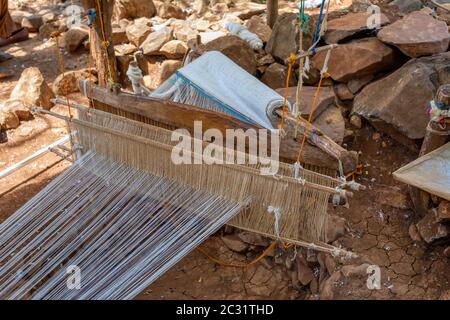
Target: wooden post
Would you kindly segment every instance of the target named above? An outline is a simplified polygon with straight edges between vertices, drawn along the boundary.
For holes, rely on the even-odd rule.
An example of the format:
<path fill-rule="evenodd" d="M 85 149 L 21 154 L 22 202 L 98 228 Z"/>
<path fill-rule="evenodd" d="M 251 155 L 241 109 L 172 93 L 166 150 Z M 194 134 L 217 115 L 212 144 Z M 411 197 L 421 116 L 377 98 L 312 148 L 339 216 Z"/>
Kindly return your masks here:
<path fill-rule="evenodd" d="M 107 42 L 106 50 L 102 43 L 105 38 L 107 41 L 111 38 L 112 30 L 111 23 L 114 0 L 82 0 L 85 10 L 94 9 L 96 15 L 94 19 L 93 28 L 90 29 L 89 39 L 90 41 L 91 53 L 95 62 L 95 66 L 98 73 L 99 86 L 108 86 L 110 80 L 115 83 L 119 83 L 116 60 L 113 46 L 111 43 Z"/>
<path fill-rule="evenodd" d="M 433 121 L 430 121 L 419 155 L 420 157 L 433 151 L 445 144 L 450 134 L 450 125 L 446 124 L 443 128 Z M 417 188 L 410 187 L 410 195 L 416 211 L 419 215 L 423 215 L 427 213 L 430 198 L 429 194 Z M 450 84 L 440 86 L 436 95 L 435 101 L 440 102 L 447 106 L 450 105 Z"/>
<path fill-rule="evenodd" d="M 266 1 L 267 9 L 267 23 L 272 29 L 278 17 L 278 0 L 268 0 Z"/>

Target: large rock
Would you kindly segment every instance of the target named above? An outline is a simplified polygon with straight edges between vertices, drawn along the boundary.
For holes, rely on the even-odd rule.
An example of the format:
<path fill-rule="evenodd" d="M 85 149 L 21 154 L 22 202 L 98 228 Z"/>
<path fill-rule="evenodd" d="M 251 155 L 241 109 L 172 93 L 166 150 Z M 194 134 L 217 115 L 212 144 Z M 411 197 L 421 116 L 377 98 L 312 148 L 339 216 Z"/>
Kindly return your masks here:
<path fill-rule="evenodd" d="M 129 41 L 136 46 L 140 46 L 151 32 L 153 31 L 151 27 L 152 26 L 147 23 L 139 23 L 135 22 L 135 23 L 130 25 L 126 27 L 126 35 Z"/>
<path fill-rule="evenodd" d="M 112 28 L 111 41 L 111 42 L 113 45 L 117 45 L 122 44 L 128 42 L 127 34 L 126 33 L 126 29 L 121 27 L 114 27 L 116 28 Z"/>
<path fill-rule="evenodd" d="M 431 55 L 447 51 L 449 46 L 449 36 L 448 27 L 446 23 L 435 19 L 426 13 L 420 11 L 411 13 L 403 19 L 385 27 L 378 33 L 378 38 L 385 43 L 394 45 L 400 49 L 405 55 L 412 57 L 417 57 Z"/>
<path fill-rule="evenodd" d="M 350 38 L 358 36 L 366 33 L 373 30 L 368 28 L 368 24 L 367 22 L 371 15 L 370 13 L 363 12 L 359 13 L 350 13 L 340 18 L 329 21 L 327 25 L 327 31 L 324 36 L 324 40 L 329 44 L 336 43 L 347 40 Z M 380 21 L 381 25 L 385 25 L 389 23 L 389 19 L 383 14 L 380 14 Z"/>
<path fill-rule="evenodd" d="M 166 57 L 170 59 L 178 59 L 183 58 L 186 53 L 188 49 L 187 45 L 182 41 L 178 40 L 171 40 L 162 46 L 159 52 Z"/>
<path fill-rule="evenodd" d="M 159 54 L 159 50 L 163 47 L 163 45 L 172 40 L 172 31 L 169 27 L 164 27 L 160 29 L 149 34 L 146 39 L 142 42 L 141 47 L 145 55 L 152 55 Z"/>
<path fill-rule="evenodd" d="M 89 36 L 89 32 L 88 29 L 81 27 L 74 27 L 70 29 L 63 35 L 63 39 L 62 43 L 65 48 L 70 52 L 75 52 Z"/>
<path fill-rule="evenodd" d="M 124 18 L 127 19 L 135 19 L 141 17 L 145 17 L 149 18 L 153 17 L 156 13 L 156 9 L 154 4 L 152 0 L 115 0 L 114 4 L 113 15 L 114 19 L 119 20 Z"/>
<path fill-rule="evenodd" d="M 333 105 L 332 105 L 327 108 L 313 121 L 313 125 L 330 138 L 338 144 L 342 144 L 344 139 L 345 131 L 345 121 L 339 108 Z"/>
<path fill-rule="evenodd" d="M 224 36 L 211 41 L 206 44 L 206 51 L 219 51 L 237 64 L 245 70 L 251 74 L 255 74 L 257 67 L 257 61 L 254 53 L 247 43 L 247 42 L 236 36 Z"/>
<path fill-rule="evenodd" d="M 174 60 L 166 60 L 161 64 L 160 75 L 160 83 L 164 82 L 166 80 L 179 69 L 183 66 L 183 65 L 182 61 Z"/>
<path fill-rule="evenodd" d="M 270 38 L 267 43 L 265 50 L 273 56 L 282 61 L 286 60 L 290 55 L 292 53 L 298 53 L 298 36 L 299 30 L 297 22 L 298 15 L 294 13 L 287 13 L 278 17 L 278 18 L 273 28 Z M 304 34 L 303 45 L 303 49 L 306 50 L 312 45 L 312 34 L 308 32 Z M 311 29 L 312 24 L 312 18 L 311 21 L 309 30 L 314 30 L 314 28 Z"/>
<path fill-rule="evenodd" d="M 346 220 L 343 218 L 336 215 L 329 215 L 327 223 L 326 232 L 326 241 L 329 243 L 333 242 L 344 235 L 345 233 L 345 226 Z"/>
<path fill-rule="evenodd" d="M 179 19 L 185 19 L 186 17 L 186 13 L 180 8 L 175 5 L 168 3 L 161 3 L 157 8 L 157 12 L 158 16 L 164 19 L 168 19 L 172 18 Z"/>
<path fill-rule="evenodd" d="M 263 76 L 262 75 L 261 81 L 272 89 L 276 89 L 285 87 L 287 75 L 288 68 L 285 66 L 278 63 L 273 63 L 266 69 Z M 296 86 L 296 80 L 293 71 L 289 80 L 289 86 Z"/>
<path fill-rule="evenodd" d="M 61 95 L 61 96 L 72 93 L 80 91 L 78 85 L 79 81 L 82 80 L 87 79 L 93 83 L 97 82 L 96 72 L 93 70 L 86 69 L 77 70 L 69 71 L 59 75 L 54 81 L 52 86 L 53 92 L 57 95 Z"/>
<path fill-rule="evenodd" d="M 266 23 L 265 19 L 259 16 L 256 15 L 251 17 L 252 18 L 247 21 L 246 22 L 246 26 L 249 31 L 255 34 L 265 43 L 269 40 L 272 32 L 271 28 Z"/>
<path fill-rule="evenodd" d="M 27 28 L 29 32 L 38 32 L 39 28 L 43 25 L 44 22 L 43 21 L 42 16 L 38 15 L 32 15 L 23 18 L 21 23 L 22 27 Z"/>
<path fill-rule="evenodd" d="M 335 101 L 335 95 L 332 87 L 323 87 L 321 90 L 316 103 L 316 107 L 312 117 L 313 121 L 326 109 Z M 300 96 L 299 107 L 302 117 L 308 119 L 309 117 L 311 106 L 313 102 L 317 89 L 316 87 L 307 86 L 303 86 Z M 296 97 L 297 87 L 290 87 L 288 90 L 288 94 L 287 99 L 293 106 L 296 102 Z M 284 96 L 285 92 L 285 88 L 281 88 L 276 90 L 280 95 Z"/>
<path fill-rule="evenodd" d="M 54 105 L 51 101 L 55 96 L 54 94 L 45 81 L 43 76 L 39 69 L 35 67 L 30 67 L 23 71 L 20 78 L 12 92 L 10 98 L 24 101 L 26 103 L 31 106 L 39 106 L 45 109 L 49 109 Z"/>
<path fill-rule="evenodd" d="M 394 129 L 410 139 L 420 139 L 424 137 L 429 118 L 425 112 L 425 108 L 429 102 L 433 99 L 439 86 L 448 82 L 450 75 L 450 53 L 444 53 L 430 57 L 424 57 L 412 60 L 407 63 L 401 68 L 388 76 L 382 79 L 367 85 L 355 98 L 352 112 L 360 115 L 372 122 L 372 124 L 384 127 L 384 130 Z"/>
<path fill-rule="evenodd" d="M 328 72 L 333 80 L 341 82 L 347 82 L 353 78 L 357 78 L 376 73 L 388 70 L 394 67 L 396 63 L 396 55 L 394 50 L 380 41 L 376 38 L 368 38 L 351 42 L 347 44 L 338 45 L 332 52 L 328 64 Z M 312 60 L 313 66 L 321 71 L 323 66 L 327 52 L 323 51 L 315 55 Z"/>
<path fill-rule="evenodd" d="M 399 11 L 400 12 L 404 14 L 411 13 L 409 12 L 417 11 L 421 9 L 423 5 L 421 1 L 419 0 L 395 0 L 391 2 L 388 5 L 397 7 Z"/>

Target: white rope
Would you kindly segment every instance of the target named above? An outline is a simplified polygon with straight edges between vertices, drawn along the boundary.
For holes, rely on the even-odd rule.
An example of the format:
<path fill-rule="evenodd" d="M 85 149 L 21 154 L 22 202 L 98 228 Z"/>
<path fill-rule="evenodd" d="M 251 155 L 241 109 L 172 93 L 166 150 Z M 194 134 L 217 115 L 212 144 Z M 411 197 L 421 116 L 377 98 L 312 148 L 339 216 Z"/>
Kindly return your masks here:
<path fill-rule="evenodd" d="M 243 40 L 246 41 L 253 50 L 259 50 L 263 48 L 263 41 L 255 34 L 249 31 L 246 27 L 242 26 L 238 23 L 229 22 L 225 22 L 225 27 L 230 33 L 239 37 Z"/>

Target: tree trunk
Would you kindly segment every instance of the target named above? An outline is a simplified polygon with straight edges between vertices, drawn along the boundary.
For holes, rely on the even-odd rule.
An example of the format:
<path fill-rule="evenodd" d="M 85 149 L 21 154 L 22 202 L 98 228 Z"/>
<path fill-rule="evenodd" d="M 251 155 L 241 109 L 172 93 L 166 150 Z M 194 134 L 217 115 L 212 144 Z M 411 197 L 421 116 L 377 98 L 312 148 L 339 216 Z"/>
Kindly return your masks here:
<path fill-rule="evenodd" d="M 113 45 L 109 42 L 105 49 L 103 43 L 103 39 L 111 39 L 112 29 L 111 22 L 114 0 L 81 0 L 86 11 L 90 8 L 95 10 L 96 15 L 94 19 L 93 26 L 90 30 L 89 36 L 91 52 L 98 74 L 99 86 L 107 86 L 111 82 L 116 83 L 119 81 L 118 76 L 116 60 Z"/>
<path fill-rule="evenodd" d="M 267 23 L 272 29 L 278 17 L 278 0 L 268 0 L 266 1 L 267 7 Z"/>

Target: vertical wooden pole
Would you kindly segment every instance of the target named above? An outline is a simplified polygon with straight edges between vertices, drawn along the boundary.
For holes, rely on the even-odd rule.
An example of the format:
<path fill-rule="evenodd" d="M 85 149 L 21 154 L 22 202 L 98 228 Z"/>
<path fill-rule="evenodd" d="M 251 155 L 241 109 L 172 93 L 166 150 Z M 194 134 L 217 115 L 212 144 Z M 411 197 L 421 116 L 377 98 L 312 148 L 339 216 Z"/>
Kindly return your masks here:
<path fill-rule="evenodd" d="M 266 1 L 267 9 L 267 23 L 272 29 L 278 17 L 278 0 L 268 0 Z"/>
<path fill-rule="evenodd" d="M 419 155 L 420 157 L 433 151 L 445 144 L 449 136 L 450 132 L 450 126 L 447 125 L 445 128 L 441 128 L 434 123 L 430 122 L 429 126 L 432 130 L 427 130 Z M 417 188 L 410 187 L 410 195 L 414 206 L 416 211 L 419 215 L 423 215 L 427 213 L 430 198 L 429 194 Z M 440 102 L 446 105 L 450 105 L 450 84 L 440 86 L 435 99 L 436 102 Z"/>
<path fill-rule="evenodd" d="M 99 86 L 107 86 L 111 81 L 115 83 L 119 83 L 116 61 L 113 44 L 108 42 L 106 48 L 103 44 L 103 38 L 107 41 L 111 39 L 112 29 L 111 23 L 114 0 L 81 0 L 86 11 L 89 9 L 94 9 L 96 14 L 94 19 L 93 28 L 91 28 L 89 37 L 91 50 L 96 69 L 98 73 Z M 100 11 L 98 7 L 98 6 L 100 6 Z"/>

